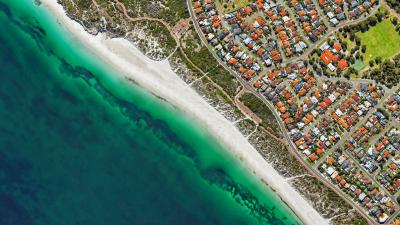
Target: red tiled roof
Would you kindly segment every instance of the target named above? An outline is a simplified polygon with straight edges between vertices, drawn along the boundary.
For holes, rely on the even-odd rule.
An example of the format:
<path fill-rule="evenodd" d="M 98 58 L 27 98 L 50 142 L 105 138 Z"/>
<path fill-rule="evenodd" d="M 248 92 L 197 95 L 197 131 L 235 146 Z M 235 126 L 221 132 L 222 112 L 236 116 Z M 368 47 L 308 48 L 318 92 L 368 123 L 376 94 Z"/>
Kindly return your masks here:
<path fill-rule="evenodd" d="M 341 70 L 345 70 L 348 66 L 348 64 L 346 60 L 345 59 L 341 59 L 338 63 L 338 68 Z"/>
<path fill-rule="evenodd" d="M 245 14 L 250 15 L 253 11 L 251 7 L 247 6 L 244 8 L 244 10 Z"/>
<path fill-rule="evenodd" d="M 330 50 L 326 49 L 321 55 L 320 57 L 325 64 L 327 65 L 333 61 L 334 56 L 332 52 Z"/>
<path fill-rule="evenodd" d="M 342 47 L 340 43 L 336 42 L 335 44 L 334 42 L 333 48 L 338 52 L 340 52 L 342 49 Z"/>

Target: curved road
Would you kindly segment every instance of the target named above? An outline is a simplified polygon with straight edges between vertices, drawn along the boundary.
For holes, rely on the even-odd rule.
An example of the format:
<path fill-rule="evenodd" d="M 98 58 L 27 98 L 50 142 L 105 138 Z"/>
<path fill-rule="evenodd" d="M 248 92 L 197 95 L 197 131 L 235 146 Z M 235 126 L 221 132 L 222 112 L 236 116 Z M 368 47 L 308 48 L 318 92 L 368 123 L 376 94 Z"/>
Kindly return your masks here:
<path fill-rule="evenodd" d="M 187 6 L 194 25 L 195 29 L 203 43 L 218 62 L 222 66 L 228 71 L 232 74 L 238 79 L 242 86 L 259 98 L 273 113 L 285 138 L 288 140 L 290 152 L 295 156 L 297 160 L 303 164 L 313 176 L 317 178 L 323 183 L 344 199 L 348 203 L 354 207 L 360 214 L 372 224 L 376 223 L 371 217 L 367 215 L 366 211 L 357 204 L 348 198 L 348 196 L 340 189 L 332 184 L 331 182 L 327 181 L 323 175 L 306 162 L 304 160 L 289 136 L 287 131 L 279 116 L 274 107 L 263 95 L 256 91 L 254 87 L 242 79 L 240 75 L 229 67 L 218 57 L 205 38 L 200 28 L 193 10 L 192 4 L 191 0 L 187 0 Z M 324 39 L 335 32 L 339 29 L 345 26 L 360 22 L 366 19 L 376 11 L 379 5 L 366 17 L 357 19 L 357 20 L 350 21 L 339 26 L 329 32 L 317 43 L 313 44 L 311 48 L 300 56 L 290 60 L 290 62 L 297 60 L 312 52 L 318 45 Z"/>

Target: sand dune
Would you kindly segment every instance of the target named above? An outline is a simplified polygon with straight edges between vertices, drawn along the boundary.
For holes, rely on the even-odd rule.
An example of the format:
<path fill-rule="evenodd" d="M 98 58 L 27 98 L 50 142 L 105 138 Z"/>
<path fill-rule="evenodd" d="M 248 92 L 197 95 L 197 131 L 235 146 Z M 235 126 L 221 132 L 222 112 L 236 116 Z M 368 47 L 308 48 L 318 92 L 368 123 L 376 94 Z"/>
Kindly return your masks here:
<path fill-rule="evenodd" d="M 179 108 L 183 111 L 191 118 L 204 125 L 204 127 L 227 147 L 226 149 L 237 158 L 241 159 L 242 163 L 260 179 L 264 180 L 288 205 L 299 217 L 306 224 L 317 224 L 319 225 L 328 224 L 328 221 L 321 216 L 288 182 L 273 169 L 234 126 L 234 125 L 222 116 L 174 73 L 169 65 L 168 61 L 154 61 L 148 58 L 139 51 L 136 47 L 126 40 L 122 39 L 107 39 L 104 34 L 93 36 L 87 33 L 81 25 L 67 17 L 61 5 L 57 4 L 56 0 L 41 0 L 44 6 L 57 18 L 58 22 L 78 40 L 90 49 L 99 57 L 112 66 L 123 75 L 131 79 L 144 88 L 165 99 L 171 104 Z"/>

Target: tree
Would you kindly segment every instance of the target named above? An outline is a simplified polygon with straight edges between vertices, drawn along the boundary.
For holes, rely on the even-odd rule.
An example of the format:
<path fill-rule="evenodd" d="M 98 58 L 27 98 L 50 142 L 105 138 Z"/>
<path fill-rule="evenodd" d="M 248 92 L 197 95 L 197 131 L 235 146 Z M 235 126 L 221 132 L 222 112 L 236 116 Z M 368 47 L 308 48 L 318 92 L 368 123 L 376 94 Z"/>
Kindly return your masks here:
<path fill-rule="evenodd" d="M 383 14 L 378 12 L 377 14 L 377 18 L 378 22 L 381 22 L 383 19 L 384 15 Z M 380 8 L 379 7 L 379 9 L 380 9 Z"/>
<path fill-rule="evenodd" d="M 329 38 L 328 43 L 330 46 L 333 46 L 334 42 L 331 38 L 330 40 Z"/>
<path fill-rule="evenodd" d="M 374 66 L 374 61 L 372 60 L 369 61 L 369 66 L 372 67 Z"/>
<path fill-rule="evenodd" d="M 348 44 L 347 41 L 344 40 L 341 42 L 343 49 L 347 49 Z"/>
<path fill-rule="evenodd" d="M 391 19 L 392 24 L 396 26 L 398 23 L 398 18 L 397 17 L 393 17 L 392 21 Z"/>
<path fill-rule="evenodd" d="M 350 41 L 354 41 L 355 37 L 355 35 L 352 31 L 352 33 L 350 33 Z"/>
<path fill-rule="evenodd" d="M 317 64 L 313 64 L 312 66 L 314 70 L 317 70 L 318 67 Z"/>
<path fill-rule="evenodd" d="M 362 53 L 365 53 L 366 51 L 366 45 L 362 45 L 361 48 Z"/>
<path fill-rule="evenodd" d="M 351 56 L 350 59 L 350 63 L 353 64 L 354 64 L 355 60 L 354 56 Z"/>
<path fill-rule="evenodd" d="M 377 18 L 374 14 L 373 16 L 371 16 L 368 20 L 369 25 L 371 26 L 375 26 L 377 22 Z"/>
<path fill-rule="evenodd" d="M 382 62 L 382 58 L 379 56 L 375 58 L 375 62 L 376 64 L 380 64 Z"/>
<path fill-rule="evenodd" d="M 369 29 L 368 25 L 367 25 L 366 21 L 364 21 L 360 23 L 359 27 L 360 31 L 364 33 L 365 32 Z"/>
<path fill-rule="evenodd" d="M 359 46 L 361 44 L 361 40 L 357 35 L 355 38 L 356 45 Z"/>

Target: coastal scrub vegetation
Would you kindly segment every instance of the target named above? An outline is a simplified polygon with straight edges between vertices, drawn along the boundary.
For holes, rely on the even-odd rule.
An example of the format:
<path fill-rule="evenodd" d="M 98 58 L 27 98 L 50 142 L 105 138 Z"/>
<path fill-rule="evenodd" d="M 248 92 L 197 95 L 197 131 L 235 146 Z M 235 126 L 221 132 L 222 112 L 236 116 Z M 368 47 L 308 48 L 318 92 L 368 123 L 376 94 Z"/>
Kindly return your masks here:
<path fill-rule="evenodd" d="M 349 211 L 347 214 L 336 216 L 338 217 L 332 218 L 332 224 L 339 225 L 346 225 L 350 224 L 355 225 L 367 225 L 369 224 L 367 220 L 363 217 L 358 214 L 354 211 L 354 212 Z"/>
<path fill-rule="evenodd" d="M 157 21 L 150 21 L 145 20 L 141 21 L 130 22 L 132 27 L 131 32 L 126 32 L 126 37 L 137 45 L 143 53 L 153 59 L 160 60 L 164 59 L 172 53 L 176 47 L 176 43 L 174 39 L 170 34 L 168 30 L 164 25 Z"/>
<path fill-rule="evenodd" d="M 275 135 L 279 137 L 280 136 L 280 132 L 278 123 L 272 112 L 269 109 L 263 102 L 254 95 L 251 93 L 245 93 L 240 97 L 240 101 L 242 102 L 259 117 L 260 117 L 262 121 L 261 124 L 264 128 L 270 131 Z"/>
<path fill-rule="evenodd" d="M 257 129 L 257 132 L 253 133 L 248 139 L 249 141 L 257 150 L 263 157 L 266 161 L 270 163 L 278 173 L 287 178 L 304 174 L 308 174 L 308 172 L 305 168 L 300 162 L 296 160 L 294 156 L 290 154 L 286 146 L 279 141 L 271 137 L 265 130 L 261 129 Z"/>
<path fill-rule="evenodd" d="M 243 120 L 244 116 L 235 105 L 231 99 L 227 97 L 226 93 L 221 91 L 221 89 L 207 77 L 203 76 L 201 72 L 190 63 L 183 55 L 182 51 L 177 51 L 168 59 L 173 71 L 179 76 L 211 105 L 227 119 L 232 122 Z M 247 131 L 240 130 L 242 133 Z"/>
<path fill-rule="evenodd" d="M 124 15 L 123 10 L 115 1 L 109 0 L 97 0 L 93 1 L 83 0 L 58 0 L 64 6 L 68 15 L 79 23 L 90 33 L 94 35 L 98 34 L 99 32 L 106 33 L 110 37 L 125 37 L 130 40 L 144 53 L 149 57 L 156 60 L 160 60 L 164 59 L 173 52 L 176 47 L 176 43 L 170 32 L 163 24 L 158 21 L 140 20 L 131 21 Z"/>
<path fill-rule="evenodd" d="M 138 0 L 118 0 L 125 5 L 131 17 L 146 17 L 144 16 L 162 19 L 168 23 L 172 26 L 176 24 L 180 19 L 189 17 L 189 13 L 187 9 L 186 0 L 154 0 L 150 1 Z"/>
<path fill-rule="evenodd" d="M 189 84 L 193 83 L 196 79 L 198 79 L 202 76 L 201 72 L 196 69 L 192 64 L 188 62 L 181 51 L 175 51 L 175 53 L 171 55 L 168 60 L 173 70 L 184 82 Z"/>
<path fill-rule="evenodd" d="M 236 94 L 240 85 L 237 79 L 218 63 L 210 52 L 207 47 L 202 45 L 201 41 L 193 29 L 192 27 L 185 35 L 182 41 L 182 46 L 183 50 L 188 58 L 198 67 L 211 78 L 211 80 L 221 87 L 232 99 Z"/>
<path fill-rule="evenodd" d="M 256 125 L 252 120 L 248 119 L 244 119 L 235 123 L 235 125 L 239 130 L 245 137 L 249 136 L 252 132 L 256 131 Z"/>
<path fill-rule="evenodd" d="M 357 214 L 352 213 L 353 210 L 351 205 L 346 202 L 337 194 L 333 191 L 327 187 L 320 181 L 316 178 L 311 176 L 303 176 L 305 177 L 297 178 L 293 179 L 291 182 L 302 195 L 311 200 L 311 204 L 314 205 L 315 209 L 324 216 L 328 218 L 341 215 L 341 214 L 346 215 L 351 222 L 345 224 L 359 224 L 358 221 L 363 221 L 367 222 L 365 219 Z M 342 221 L 338 221 L 337 220 L 338 224 L 342 224 Z M 353 223 L 357 221 L 357 223 Z"/>
<path fill-rule="evenodd" d="M 245 118 L 244 117 L 231 100 L 226 97 L 225 93 L 221 91 L 217 86 L 206 77 L 204 77 L 195 82 L 191 85 L 195 90 L 198 93 L 206 99 L 208 103 L 212 106 L 229 120 L 232 122 Z"/>
<path fill-rule="evenodd" d="M 58 0 L 66 9 L 68 16 L 82 24 L 89 33 L 96 34 L 101 31 L 112 37 L 123 37 L 129 39 L 143 52 L 153 59 L 168 59 L 173 70 L 185 82 L 189 85 L 212 106 L 239 129 L 247 137 L 249 141 L 276 170 L 286 178 L 294 177 L 292 184 L 305 196 L 312 201 L 318 201 L 315 205 L 317 211 L 322 212 L 327 219 L 337 215 L 332 221 L 333 224 L 343 224 L 342 221 L 352 221 L 345 224 L 363 224 L 356 222 L 364 220 L 349 206 L 335 193 L 325 196 L 331 191 L 316 179 L 311 179 L 309 174 L 305 167 L 290 154 L 289 150 L 280 137 L 280 131 L 277 122 L 272 113 L 256 96 L 249 94 L 242 96 L 241 101 L 256 113 L 264 121 L 262 127 L 258 127 L 250 120 L 245 117 L 232 100 L 240 88 L 240 84 L 235 77 L 218 64 L 206 47 L 202 44 L 193 27 L 186 31 L 180 41 L 180 47 L 177 48 L 175 41 L 166 26 L 159 22 L 146 20 L 145 17 L 158 18 L 167 23 L 172 27 L 179 21 L 189 17 L 185 0 L 157 0 L 151 1 L 131 0 Z M 343 216 L 347 220 L 336 220 L 338 211 L 344 204 Z M 125 16 L 122 8 L 119 3 L 124 4 L 128 15 L 136 21 L 131 21 Z M 273 137 L 271 133 L 275 134 L 279 138 Z M 311 195 L 306 194 L 310 191 Z"/>

